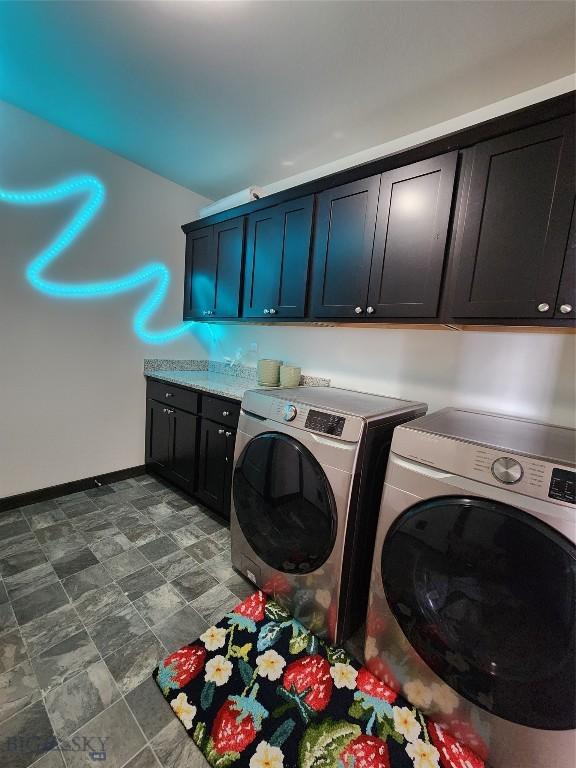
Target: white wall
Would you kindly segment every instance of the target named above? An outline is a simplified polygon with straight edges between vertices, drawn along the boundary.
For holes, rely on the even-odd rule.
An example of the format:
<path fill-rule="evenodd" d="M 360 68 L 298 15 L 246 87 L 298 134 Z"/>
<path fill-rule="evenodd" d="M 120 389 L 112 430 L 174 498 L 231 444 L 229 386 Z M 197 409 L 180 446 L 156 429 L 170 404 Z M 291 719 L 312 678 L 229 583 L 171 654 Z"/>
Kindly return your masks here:
<path fill-rule="evenodd" d="M 238 348 L 243 348 L 248 363 L 257 357 L 271 357 L 301 366 L 305 372 L 331 377 L 334 385 L 425 401 L 433 409 L 452 405 L 513 414 L 575 427 L 575 363 L 576 337 L 562 334 L 505 332 L 366 328 L 250 326 L 218 326 L 218 341 L 212 345 L 214 359 L 235 355 Z M 248 351 L 252 342 L 259 344 L 257 354 Z"/>
<path fill-rule="evenodd" d="M 141 464 L 144 457 L 144 399 L 145 383 L 142 373 L 144 357 L 181 357 L 207 355 L 203 345 L 185 340 L 163 346 L 149 346 L 139 342 L 132 331 L 132 315 L 148 289 L 106 300 L 81 302 L 57 300 L 38 293 L 24 280 L 25 265 L 62 227 L 77 206 L 70 202 L 26 209 L 0 203 L 0 497 L 6 496 Z M 47 186 L 70 175 L 89 172 L 98 176 L 107 186 L 107 201 L 102 212 L 73 248 L 59 259 L 46 275 L 63 281 L 114 278 L 152 261 L 163 261 L 173 270 L 170 295 L 154 327 L 163 328 L 181 321 L 184 239 L 179 226 L 195 217 L 196 209 L 207 202 L 204 198 L 10 105 L 0 102 L 0 188 L 13 190 Z"/>

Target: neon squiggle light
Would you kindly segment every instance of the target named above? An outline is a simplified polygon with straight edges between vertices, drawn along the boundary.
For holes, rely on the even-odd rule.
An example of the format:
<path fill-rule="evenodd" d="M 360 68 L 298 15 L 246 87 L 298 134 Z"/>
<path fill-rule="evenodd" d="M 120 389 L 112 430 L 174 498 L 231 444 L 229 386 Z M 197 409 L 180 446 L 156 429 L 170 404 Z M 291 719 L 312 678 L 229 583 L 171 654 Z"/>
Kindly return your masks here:
<path fill-rule="evenodd" d="M 38 291 L 58 298 L 83 300 L 106 297 L 131 291 L 146 284 L 152 285 L 151 292 L 136 311 L 133 320 L 134 332 L 147 344 L 160 344 L 172 341 L 188 332 L 194 322 L 185 322 L 164 331 L 153 331 L 148 329 L 148 322 L 164 300 L 170 283 L 170 271 L 166 265 L 159 262 L 151 263 L 118 279 L 97 282 L 67 283 L 53 281 L 43 277 L 44 270 L 57 259 L 60 254 L 70 247 L 96 216 L 104 203 L 106 191 L 102 182 L 94 176 L 86 175 L 71 178 L 51 187 L 30 191 L 8 191 L 0 188 L 0 201 L 10 204 L 32 206 L 55 203 L 71 197 L 86 194 L 86 198 L 77 212 L 63 229 L 27 266 L 26 279 Z"/>

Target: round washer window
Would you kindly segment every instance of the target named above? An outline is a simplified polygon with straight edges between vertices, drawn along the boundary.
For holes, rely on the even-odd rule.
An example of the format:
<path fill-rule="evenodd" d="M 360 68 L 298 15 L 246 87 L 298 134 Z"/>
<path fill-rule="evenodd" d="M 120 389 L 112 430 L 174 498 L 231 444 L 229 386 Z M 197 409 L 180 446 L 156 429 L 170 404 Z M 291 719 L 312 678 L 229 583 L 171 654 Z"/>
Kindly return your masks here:
<path fill-rule="evenodd" d="M 417 504 L 400 516 L 389 530 L 382 549 L 381 562 L 383 587 L 391 609 L 414 649 L 438 675 L 466 699 L 507 720 L 540 729 L 562 730 L 575 728 L 576 653 L 575 649 L 576 547 L 556 531 L 530 515 L 508 505 L 477 498 L 443 497 Z"/>
<path fill-rule="evenodd" d="M 253 438 L 245 447 L 238 460 L 233 479 L 233 495 L 236 515 L 243 533 L 256 554 L 266 563 L 278 571 L 303 574 L 316 570 L 329 556 L 334 544 L 337 522 L 334 498 L 325 474 L 315 457 L 302 444 L 288 436 L 271 432 Z"/>

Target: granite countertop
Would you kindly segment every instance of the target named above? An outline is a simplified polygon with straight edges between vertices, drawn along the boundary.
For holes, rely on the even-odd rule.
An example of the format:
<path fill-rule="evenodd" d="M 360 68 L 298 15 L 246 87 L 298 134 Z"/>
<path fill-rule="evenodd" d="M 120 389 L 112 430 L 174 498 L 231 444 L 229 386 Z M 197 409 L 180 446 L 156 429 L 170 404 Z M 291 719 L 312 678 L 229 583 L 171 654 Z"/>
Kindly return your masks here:
<path fill-rule="evenodd" d="M 151 359 L 144 361 L 144 376 L 153 378 L 185 387 L 241 401 L 245 392 L 254 389 L 272 389 L 258 384 L 256 368 L 237 363 L 231 365 L 222 362 L 203 360 L 185 360 Z M 330 386 L 330 379 L 306 375 L 302 375 L 301 384 L 311 386 Z"/>
<path fill-rule="evenodd" d="M 241 401 L 245 392 L 250 389 L 266 389 L 268 388 L 258 385 L 256 381 L 239 377 L 206 371 L 172 370 L 150 370 L 145 372 L 145 376 L 172 383 L 185 387 Z"/>

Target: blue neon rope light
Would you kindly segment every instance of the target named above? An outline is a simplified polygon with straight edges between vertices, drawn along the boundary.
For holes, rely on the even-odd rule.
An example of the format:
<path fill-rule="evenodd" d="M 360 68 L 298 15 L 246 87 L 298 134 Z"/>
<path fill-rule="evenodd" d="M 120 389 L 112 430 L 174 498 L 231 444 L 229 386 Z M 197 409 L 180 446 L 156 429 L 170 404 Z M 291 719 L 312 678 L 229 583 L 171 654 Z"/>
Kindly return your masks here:
<path fill-rule="evenodd" d="M 151 285 L 150 293 L 133 315 L 133 329 L 141 340 L 149 344 L 160 344 L 172 341 L 188 332 L 194 323 L 187 322 L 163 331 L 148 330 L 148 322 L 163 302 L 170 283 L 170 271 L 166 265 L 160 262 L 153 262 L 135 271 L 117 279 L 97 282 L 65 283 L 49 280 L 43 276 L 45 269 L 57 259 L 60 254 L 70 247 L 96 216 L 104 203 L 106 192 L 104 184 L 95 176 L 85 175 L 71 178 L 53 186 L 31 191 L 8 191 L 0 188 L 0 201 L 10 204 L 29 206 L 50 204 L 81 195 L 86 195 L 82 205 L 62 231 L 29 263 L 26 269 L 26 278 L 35 289 L 45 294 L 65 299 L 78 299 L 82 300 L 107 297 L 128 292 L 147 283 Z"/>

